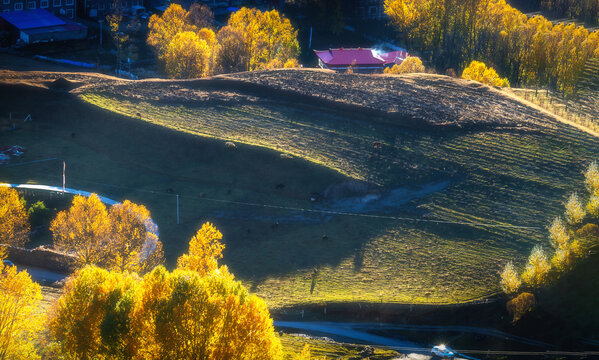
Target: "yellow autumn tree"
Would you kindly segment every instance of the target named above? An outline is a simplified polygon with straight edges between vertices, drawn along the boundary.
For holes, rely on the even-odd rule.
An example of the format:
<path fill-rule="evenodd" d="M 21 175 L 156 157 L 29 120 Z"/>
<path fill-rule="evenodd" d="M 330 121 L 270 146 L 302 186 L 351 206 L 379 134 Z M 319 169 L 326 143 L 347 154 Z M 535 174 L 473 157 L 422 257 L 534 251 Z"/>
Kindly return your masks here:
<path fill-rule="evenodd" d="M 16 266 L 9 266 L 3 262 L 5 253 L 0 249 L 0 360 L 20 360 L 39 359 L 34 344 L 38 331 L 42 329 L 42 316 L 37 309 L 42 298 L 40 285 L 34 282 L 26 271 L 17 271 Z"/>
<path fill-rule="evenodd" d="M 183 254 L 178 260 L 178 268 L 186 270 L 193 270 L 203 275 L 212 272 L 218 268 L 218 261 L 222 256 L 225 245 L 221 243 L 222 237 L 222 233 L 207 221 L 190 241 L 189 246 L 189 250 L 187 254 Z"/>
<path fill-rule="evenodd" d="M 0 244 L 5 244 L 15 246 L 23 246 L 28 240 L 28 235 L 30 231 L 30 227 L 29 218 L 24 203 L 19 196 L 17 190 L 6 187 L 0 187 Z"/>
<path fill-rule="evenodd" d="M 280 68 L 290 60 L 297 59 L 299 52 L 299 44 L 297 38 L 297 32 L 293 27 L 288 19 L 281 15 L 278 11 L 274 10 L 263 12 L 257 9 L 252 9 L 243 7 L 231 15 L 227 24 L 231 29 L 235 29 L 243 35 L 243 44 L 245 48 L 244 52 L 249 57 L 245 59 L 246 69 L 251 71 L 271 67 L 276 63 Z M 220 44 L 223 48 L 228 44 Z"/>
<path fill-rule="evenodd" d="M 509 81 L 505 78 L 502 79 L 492 67 L 488 67 L 482 62 L 476 61 L 472 61 L 468 67 L 463 70 L 462 77 L 464 79 L 471 80 L 483 83 L 489 85 L 494 86 L 505 87 L 509 87 Z"/>
<path fill-rule="evenodd" d="M 245 36 L 243 30 L 229 26 L 224 26 L 217 32 L 217 39 L 218 47 L 215 56 L 215 62 L 216 72 L 221 73 L 228 73 L 245 71 L 248 69 L 249 51 L 245 43 Z"/>
<path fill-rule="evenodd" d="M 207 75 L 209 70 L 210 50 L 207 43 L 199 37 L 196 33 L 187 31 L 178 33 L 168 45 L 164 54 L 165 67 L 167 75 L 172 78 L 181 78 L 185 79 L 192 78 L 203 77 Z"/>
<path fill-rule="evenodd" d="M 106 251 L 110 254 L 102 264 L 108 269 L 113 270 L 139 272 L 149 271 L 154 267 L 162 262 L 163 252 L 161 243 L 158 239 L 158 232 L 156 224 L 152 221 L 149 210 L 144 205 L 138 205 L 127 200 L 120 204 L 116 204 L 110 207 L 108 216 L 110 225 L 110 233 Z"/>
<path fill-rule="evenodd" d="M 501 274 L 501 287 L 505 294 L 512 294 L 517 292 L 521 286 L 522 282 L 511 261 L 506 264 Z"/>
<path fill-rule="evenodd" d="M 78 195 L 74 197 L 72 204 L 69 210 L 59 212 L 51 224 L 50 229 L 53 233 L 54 245 L 56 249 L 70 253 L 76 256 L 80 265 L 93 264 L 101 264 L 105 259 L 106 253 L 103 251 L 106 247 L 110 230 L 110 222 L 106 207 L 95 193 L 88 197 Z"/>
<path fill-rule="evenodd" d="M 584 219 L 586 215 L 586 211 L 584 209 L 581 201 L 577 193 L 572 193 L 567 202 L 565 206 L 565 213 L 567 221 L 571 225 L 577 225 L 581 223 Z"/>
<path fill-rule="evenodd" d="M 55 248 L 77 256 L 79 267 L 93 264 L 110 269 L 116 270 L 138 272 L 146 272 L 163 261 L 162 245 L 158 238 L 158 230 L 156 224 L 151 220 L 149 211 L 143 206 L 135 204 L 127 200 L 121 204 L 115 204 L 108 211 L 97 195 L 93 194 L 89 197 L 75 196 L 71 206 L 68 210 L 60 212 L 52 222 L 50 228 L 53 234 Z"/>
<path fill-rule="evenodd" d="M 264 302 L 256 296 L 250 295 L 244 287 L 232 277 L 213 272 L 204 276 L 195 271 L 179 269 L 170 274 L 163 267 L 158 267 L 144 277 L 133 321 L 140 343 L 140 357 L 146 359 L 163 359 L 167 358 L 188 359 L 281 359 L 282 355 L 281 344 L 276 336 L 268 310 Z"/>
<path fill-rule="evenodd" d="M 166 52 L 169 45 L 176 35 L 183 32 L 197 32 L 199 29 L 194 25 L 190 23 L 189 13 L 178 4 L 171 4 L 164 12 L 161 17 L 155 14 L 150 17 L 148 27 L 148 34 L 147 43 L 155 49 L 159 57 L 162 58 Z"/>
<path fill-rule="evenodd" d="M 199 268 L 177 269 L 171 273 L 160 265 L 141 278 L 132 273 L 116 271 L 111 272 L 92 266 L 85 267 L 68 280 L 62 295 L 51 311 L 49 324 L 52 336 L 65 358 L 90 359 L 109 359 L 118 358 L 151 360 L 168 359 L 192 359 L 219 360 L 224 359 L 273 360 L 282 358 L 281 344 L 275 333 L 271 317 L 263 300 L 248 293 L 246 289 L 226 271 L 201 272 L 195 269 L 214 268 L 222 247 L 215 246 L 209 252 L 214 261 L 191 262 Z M 221 234 L 209 224 L 205 224 L 203 238 L 218 240 Z"/>
<path fill-rule="evenodd" d="M 522 278 L 525 283 L 534 288 L 542 285 L 546 284 L 549 279 L 549 275 L 551 267 L 546 254 L 541 246 L 537 245 L 532 250 L 527 263 L 524 273 L 522 274 Z"/>
<path fill-rule="evenodd" d="M 108 271 L 94 266 L 87 266 L 70 277 L 64 287 L 62 295 L 49 311 L 49 329 L 53 340 L 57 342 L 61 353 L 65 358 L 82 359 L 94 359 L 133 358 L 137 350 L 134 346 L 135 342 L 130 325 L 130 314 L 135 304 L 140 279 L 135 274 Z"/>
<path fill-rule="evenodd" d="M 397 64 L 390 68 L 385 68 L 384 71 L 385 74 L 396 74 L 419 73 L 424 73 L 426 70 L 420 58 L 408 56 L 400 65 Z"/>

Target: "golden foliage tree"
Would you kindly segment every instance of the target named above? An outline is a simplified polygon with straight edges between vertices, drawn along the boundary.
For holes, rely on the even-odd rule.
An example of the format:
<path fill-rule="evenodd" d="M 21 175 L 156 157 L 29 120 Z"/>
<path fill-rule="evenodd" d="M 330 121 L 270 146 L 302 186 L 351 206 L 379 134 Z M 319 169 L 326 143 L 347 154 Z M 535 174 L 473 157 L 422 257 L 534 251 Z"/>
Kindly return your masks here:
<path fill-rule="evenodd" d="M 88 197 L 78 195 L 74 197 L 71 207 L 66 211 L 59 212 L 50 227 L 54 238 L 54 247 L 59 250 L 74 254 L 81 265 L 90 264 L 99 264 L 104 260 L 105 254 L 103 250 L 106 248 L 110 231 L 110 223 L 106 207 L 97 195 L 93 194 Z"/>
<path fill-rule="evenodd" d="M 26 271 L 17 271 L 16 266 L 11 266 L 4 264 L 4 250 L 0 250 L 0 360 L 20 360 L 39 359 L 34 346 L 34 341 L 43 324 L 41 315 L 38 311 L 39 304 L 42 298 L 40 286 L 34 282 Z"/>
<path fill-rule="evenodd" d="M 139 272 L 146 272 L 163 261 L 162 245 L 158 238 L 158 230 L 156 225 L 152 222 L 149 211 L 143 206 L 127 201 L 121 204 L 113 205 L 108 211 L 97 195 L 93 194 L 89 197 L 75 196 L 72 205 L 68 210 L 60 212 L 51 224 L 50 228 L 53 234 L 55 248 L 73 254 L 78 258 L 79 266 L 93 264 L 115 270 Z"/>
<path fill-rule="evenodd" d="M 534 295 L 530 293 L 524 292 L 508 302 L 506 306 L 508 311 L 513 319 L 513 323 L 515 323 L 522 318 L 522 316 L 528 312 L 533 308 L 536 303 L 536 300 Z"/>
<path fill-rule="evenodd" d="M 210 48 L 205 40 L 200 39 L 197 33 L 189 31 L 177 33 L 168 45 L 164 54 L 165 67 L 167 75 L 172 78 L 182 78 L 186 79 L 191 78 L 203 77 L 209 75 L 211 52 Z"/>
<path fill-rule="evenodd" d="M 585 174 L 585 184 L 589 193 L 593 195 L 599 196 L 599 168 L 597 162 L 593 161 L 589 166 Z"/>
<path fill-rule="evenodd" d="M 189 250 L 187 254 L 183 254 L 178 260 L 178 268 L 182 269 L 195 271 L 203 275 L 212 272 L 218 268 L 218 259 L 222 258 L 222 252 L 226 246 L 220 242 L 222 238 L 222 233 L 211 224 L 207 221 L 190 241 L 189 246 Z"/>
<path fill-rule="evenodd" d="M 516 271 L 514 266 L 511 261 L 506 264 L 501 274 L 501 287 L 505 294 L 511 294 L 516 293 L 519 289 L 522 283 L 518 273 Z"/>
<path fill-rule="evenodd" d="M 218 50 L 216 54 L 215 66 L 218 68 L 217 72 L 224 73 L 228 73 L 245 71 L 248 69 L 249 51 L 245 43 L 245 36 L 243 30 L 229 26 L 224 26 L 217 33 Z"/>
<path fill-rule="evenodd" d="M 401 64 L 397 64 L 390 68 L 385 68 L 384 71 L 385 74 L 395 74 L 418 73 L 424 73 L 426 70 L 420 58 L 408 56 Z"/>
<path fill-rule="evenodd" d="M 581 201 L 577 193 L 572 193 L 567 202 L 565 206 L 565 213 L 567 221 L 571 225 L 576 225 L 580 224 L 585 219 L 586 213 L 584 209 Z"/>
<path fill-rule="evenodd" d="M 116 204 L 110 207 L 108 217 L 109 217 L 110 229 L 108 251 L 110 254 L 104 263 L 105 267 L 111 270 L 138 272 L 143 272 L 151 269 L 162 262 L 162 245 L 158 238 L 156 225 L 152 220 L 149 210 L 145 206 L 135 204 L 126 199 L 122 204 Z"/>
<path fill-rule="evenodd" d="M 228 22 L 228 26 L 239 31 L 243 34 L 244 38 L 245 53 L 249 56 L 245 62 L 247 67 L 245 70 L 254 70 L 263 69 L 271 67 L 276 63 L 281 67 L 291 59 L 296 59 L 299 53 L 299 44 L 297 40 L 297 32 L 292 26 L 289 20 L 282 16 L 275 10 L 263 12 L 256 9 L 251 9 L 243 7 L 231 15 Z"/>
<path fill-rule="evenodd" d="M 6 187 L 0 187 L 0 244 L 5 244 L 15 246 L 23 246 L 28 240 L 28 235 L 30 231 L 30 227 L 29 218 L 24 203 L 20 198 L 17 190 Z"/>
<path fill-rule="evenodd" d="M 138 279 L 136 275 L 130 273 L 112 272 L 93 266 L 89 266 L 80 270 L 68 280 L 59 299 L 53 306 L 49 314 L 49 327 L 52 337 L 59 345 L 61 352 L 66 358 L 87 359 L 118 358 L 132 358 L 136 350 L 132 345 L 136 342 L 131 338 L 130 315 L 133 308 L 138 285 Z"/>
<path fill-rule="evenodd" d="M 492 67 L 487 67 L 484 63 L 476 61 L 472 61 L 470 65 L 466 68 L 464 70 L 462 74 L 462 78 L 479 82 L 489 85 L 494 86 L 505 87 L 509 87 L 509 81 L 505 78 L 502 79 Z"/>
<path fill-rule="evenodd" d="M 513 81 L 524 84 L 545 85 L 568 94 L 573 93 L 587 60 L 599 54 L 599 31 L 591 32 L 581 26 L 561 24 L 553 24 L 542 16 L 528 17 L 502 0 L 449 1 L 445 0 L 385 0 L 385 10 L 396 27 L 406 35 L 412 47 L 431 53 L 433 62 L 440 68 L 459 68 L 472 59 L 481 59 L 493 63 Z"/>
<path fill-rule="evenodd" d="M 163 57 L 169 45 L 176 35 L 183 32 L 197 32 L 199 29 L 194 25 L 189 23 L 188 12 L 179 5 L 177 4 L 171 4 L 164 12 L 161 17 L 155 14 L 150 17 L 148 27 L 148 34 L 147 43 L 155 49 L 158 54 L 159 58 Z"/>
<path fill-rule="evenodd" d="M 162 359 L 166 358 L 191 359 L 281 359 L 281 343 L 275 335 L 268 309 L 263 301 L 255 296 L 249 295 L 243 286 L 228 276 L 213 272 L 204 276 L 195 271 L 177 269 L 169 274 L 163 267 L 158 267 L 144 277 L 139 301 L 135 311 L 135 325 L 140 326 L 139 335 L 143 359 Z"/>
<path fill-rule="evenodd" d="M 191 4 L 191 5 L 187 14 L 186 22 L 190 24 L 195 26 L 200 29 L 205 28 L 212 28 L 214 25 L 214 15 L 210 9 L 207 5 L 199 2 L 195 2 Z"/>
<path fill-rule="evenodd" d="M 194 239 L 196 244 L 190 247 L 190 251 L 204 251 L 202 255 L 194 254 L 183 258 L 186 268 L 168 272 L 163 266 L 158 266 L 141 278 L 132 273 L 116 271 L 110 272 L 90 265 L 79 271 L 67 282 L 63 294 L 51 312 L 50 328 L 53 339 L 57 341 L 64 357 L 83 359 L 119 358 L 152 360 L 165 359 L 197 359 L 214 360 L 229 359 L 266 360 L 282 358 L 281 344 L 275 334 L 270 315 L 264 301 L 252 295 L 226 271 L 216 271 L 216 260 L 223 248 L 217 242 L 223 236 L 212 226 L 206 223 Z"/>
<path fill-rule="evenodd" d="M 551 267 L 546 254 L 541 246 L 537 245 L 532 250 L 527 263 L 524 273 L 522 274 L 522 278 L 525 283 L 534 288 L 542 285 L 546 284 L 549 279 L 549 275 Z"/>

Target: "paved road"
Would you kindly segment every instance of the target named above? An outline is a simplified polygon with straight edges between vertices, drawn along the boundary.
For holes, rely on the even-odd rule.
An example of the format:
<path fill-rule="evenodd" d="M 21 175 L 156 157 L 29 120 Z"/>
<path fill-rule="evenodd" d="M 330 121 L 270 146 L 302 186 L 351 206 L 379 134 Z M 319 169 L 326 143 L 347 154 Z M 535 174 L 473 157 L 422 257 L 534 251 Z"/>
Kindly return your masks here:
<path fill-rule="evenodd" d="M 406 325 L 378 323 L 348 323 L 326 322 L 301 322 L 275 321 L 275 326 L 286 328 L 292 328 L 334 335 L 385 346 L 400 347 L 412 347 L 416 348 L 423 347 L 421 344 L 417 344 L 407 341 L 370 334 L 369 331 L 386 330 L 408 330 L 412 331 L 447 332 L 456 332 L 478 334 L 517 342 L 545 350 L 555 348 L 551 344 L 510 334 L 494 329 L 465 326 Z"/>
<path fill-rule="evenodd" d="M 60 187 L 44 185 L 22 184 L 14 184 L 0 183 L 0 186 L 5 187 L 9 187 L 21 189 L 31 189 L 47 191 L 58 192 L 63 192 L 63 189 Z M 90 196 L 92 193 L 75 189 L 65 188 L 64 191 L 66 193 L 86 196 Z M 98 196 L 102 202 L 108 205 L 118 204 L 118 202 L 114 200 L 98 195 Z"/>

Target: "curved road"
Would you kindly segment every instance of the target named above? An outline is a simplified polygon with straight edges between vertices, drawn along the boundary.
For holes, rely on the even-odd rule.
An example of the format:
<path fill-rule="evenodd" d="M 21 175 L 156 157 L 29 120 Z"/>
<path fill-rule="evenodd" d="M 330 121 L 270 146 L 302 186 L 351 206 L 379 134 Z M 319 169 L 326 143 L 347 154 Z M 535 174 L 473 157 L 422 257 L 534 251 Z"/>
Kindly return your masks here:
<path fill-rule="evenodd" d="M 418 348 L 422 348 L 421 344 L 417 344 L 409 341 L 370 334 L 369 331 L 376 330 L 396 330 L 429 331 L 435 332 L 444 331 L 470 333 L 499 338 L 504 340 L 508 340 L 544 349 L 554 348 L 553 345 L 539 341 L 514 335 L 493 329 L 465 326 L 445 326 L 423 325 L 409 325 L 378 323 L 348 323 L 326 322 L 309 322 L 275 321 L 274 325 L 278 327 L 304 330 L 319 333 L 327 334 L 389 347 Z"/>
<path fill-rule="evenodd" d="M 44 185 L 24 184 L 16 184 L 0 183 L 0 187 L 8 187 L 20 189 L 28 189 L 48 191 L 55 192 L 63 193 L 63 189 L 60 187 Z M 92 193 L 75 189 L 65 188 L 64 193 L 86 196 L 90 196 Z M 102 202 L 108 205 L 114 205 L 120 203 L 116 201 L 99 195 L 98 196 Z"/>

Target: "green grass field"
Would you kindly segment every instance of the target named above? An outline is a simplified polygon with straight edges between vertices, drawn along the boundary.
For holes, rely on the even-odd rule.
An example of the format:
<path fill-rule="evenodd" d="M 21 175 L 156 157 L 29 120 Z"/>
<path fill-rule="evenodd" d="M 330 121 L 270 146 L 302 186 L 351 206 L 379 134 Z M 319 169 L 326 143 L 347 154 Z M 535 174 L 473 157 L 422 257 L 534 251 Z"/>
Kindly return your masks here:
<path fill-rule="evenodd" d="M 597 140 L 584 132 L 558 123 L 534 132 L 504 131 L 455 131 L 434 133 L 390 126 L 331 114 L 324 109 L 302 109 L 276 103 L 216 105 L 203 103 L 182 105 L 158 101 L 135 102 L 109 93 L 82 92 L 84 103 L 72 98 L 66 103 L 39 90 L 40 108 L 37 127 L 0 135 L 3 142 L 27 145 L 30 158 L 63 157 L 68 159 L 68 186 L 96 191 L 117 199 L 127 199 L 147 205 L 159 225 L 169 264 L 186 250 L 187 241 L 202 221 L 212 221 L 223 231 L 227 247 L 223 261 L 253 291 L 264 298 L 272 308 L 312 303 L 345 302 L 426 303 L 455 303 L 485 297 L 498 291 L 498 272 L 509 258 L 522 265 L 534 243 L 546 243 L 546 224 L 561 211 L 564 199 L 581 185 L 583 168 L 593 159 L 599 158 Z M 459 224 L 443 224 L 384 218 L 322 214 L 244 205 L 239 202 L 313 209 L 344 209 L 338 202 L 310 203 L 308 195 L 352 178 L 370 181 L 386 189 L 380 201 L 349 209 L 355 213 L 413 219 L 451 221 Z M 1 168 L 1 181 L 59 183 L 59 165 L 49 163 L 26 167 Z M 166 192 L 170 189 L 181 195 L 181 225 L 175 225 L 175 196 Z M 18 102 L 16 90 L 9 91 L 16 108 L 26 109 L 26 101 Z M 487 225 L 540 227 L 540 230 L 482 226 Z M 225 148 L 224 140 L 238 143 L 237 151 Z M 121 116 L 143 113 L 143 120 Z M 376 140 L 384 145 L 380 151 L 372 148 Z M 279 157 L 282 152 L 294 155 L 294 160 Z"/>

